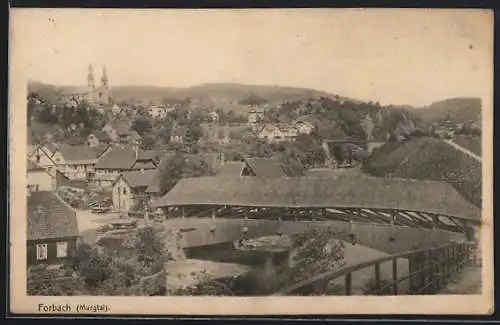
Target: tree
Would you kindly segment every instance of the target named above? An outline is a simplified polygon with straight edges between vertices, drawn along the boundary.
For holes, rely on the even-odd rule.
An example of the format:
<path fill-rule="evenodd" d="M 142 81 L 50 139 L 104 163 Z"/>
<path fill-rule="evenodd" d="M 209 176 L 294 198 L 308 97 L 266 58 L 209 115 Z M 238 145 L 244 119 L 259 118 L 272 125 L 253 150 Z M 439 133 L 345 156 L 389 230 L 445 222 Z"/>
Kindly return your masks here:
<path fill-rule="evenodd" d="M 185 139 L 185 143 L 187 147 L 191 146 L 197 142 L 203 135 L 203 129 L 197 124 L 193 123 L 188 125 L 186 132 Z"/>
<path fill-rule="evenodd" d="M 139 135 L 143 136 L 146 132 L 150 132 L 152 128 L 152 125 L 148 118 L 142 117 L 138 117 L 132 122 L 131 129 L 136 131 Z"/>
<path fill-rule="evenodd" d="M 162 196 L 169 191 L 178 181 L 182 177 L 185 160 L 185 158 L 181 151 L 177 151 L 174 155 L 164 160 L 159 167 L 160 171 L 160 192 Z"/>

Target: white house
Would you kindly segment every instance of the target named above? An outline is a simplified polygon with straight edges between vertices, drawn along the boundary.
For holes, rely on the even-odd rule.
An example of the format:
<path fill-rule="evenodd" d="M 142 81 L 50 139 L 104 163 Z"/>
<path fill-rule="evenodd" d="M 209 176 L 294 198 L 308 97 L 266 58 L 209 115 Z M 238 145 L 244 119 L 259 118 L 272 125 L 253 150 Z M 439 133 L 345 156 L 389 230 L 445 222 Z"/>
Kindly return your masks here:
<path fill-rule="evenodd" d="M 163 119 L 167 116 L 167 112 L 164 106 L 158 105 L 153 105 L 148 107 L 148 112 L 151 117 L 157 119 Z"/>
<path fill-rule="evenodd" d="M 215 111 L 211 111 L 209 114 L 209 119 L 213 122 L 218 122 L 220 118 L 219 113 L 218 113 Z"/>
<path fill-rule="evenodd" d="M 318 120 L 310 116 L 303 116 L 293 121 L 293 125 L 297 130 L 299 134 L 302 134 L 307 135 L 311 134 L 316 127 L 316 126 L 319 122 Z"/>
<path fill-rule="evenodd" d="M 258 133 L 258 138 L 271 142 L 294 141 L 298 134 L 298 130 L 291 125 L 287 124 L 267 124 L 261 128 L 261 129 Z"/>
<path fill-rule="evenodd" d="M 55 182 L 55 178 L 46 169 L 35 164 L 28 160 L 27 163 L 27 186 L 29 190 L 42 191 L 50 191 L 55 190 L 56 186 Z"/>
<path fill-rule="evenodd" d="M 265 113 L 263 109 L 252 109 L 248 114 L 248 123 L 252 124 L 259 123 L 264 119 L 264 113 Z"/>

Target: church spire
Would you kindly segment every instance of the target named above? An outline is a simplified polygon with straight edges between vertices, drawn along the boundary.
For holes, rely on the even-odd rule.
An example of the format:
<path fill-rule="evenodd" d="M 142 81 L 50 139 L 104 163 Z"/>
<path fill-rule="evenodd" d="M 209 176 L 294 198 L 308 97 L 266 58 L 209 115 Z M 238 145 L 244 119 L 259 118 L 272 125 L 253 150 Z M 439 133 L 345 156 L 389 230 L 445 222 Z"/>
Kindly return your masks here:
<path fill-rule="evenodd" d="M 107 87 L 108 85 L 108 79 L 107 75 L 106 68 L 107 67 L 103 66 L 103 71 L 101 80 L 102 84 L 102 85 Z"/>
<path fill-rule="evenodd" d="M 95 85 L 93 71 L 92 66 L 93 65 L 89 64 L 88 81 L 88 87 L 91 88 L 95 88 Z"/>

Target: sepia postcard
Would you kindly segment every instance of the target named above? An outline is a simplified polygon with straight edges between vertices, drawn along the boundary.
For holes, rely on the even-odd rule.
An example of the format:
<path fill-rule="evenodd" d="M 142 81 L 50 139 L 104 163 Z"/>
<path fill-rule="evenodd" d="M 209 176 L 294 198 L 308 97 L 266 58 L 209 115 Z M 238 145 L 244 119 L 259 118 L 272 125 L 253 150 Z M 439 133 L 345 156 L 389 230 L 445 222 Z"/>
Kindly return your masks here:
<path fill-rule="evenodd" d="M 373 314 L 484 314 L 493 313 L 493 191 L 492 187 L 493 47 L 493 13 L 487 10 L 401 9 L 228 9 L 209 10 L 159 9 L 55 9 L 11 8 L 10 33 L 9 169 L 10 304 L 12 313 L 98 315 L 292 315 Z"/>

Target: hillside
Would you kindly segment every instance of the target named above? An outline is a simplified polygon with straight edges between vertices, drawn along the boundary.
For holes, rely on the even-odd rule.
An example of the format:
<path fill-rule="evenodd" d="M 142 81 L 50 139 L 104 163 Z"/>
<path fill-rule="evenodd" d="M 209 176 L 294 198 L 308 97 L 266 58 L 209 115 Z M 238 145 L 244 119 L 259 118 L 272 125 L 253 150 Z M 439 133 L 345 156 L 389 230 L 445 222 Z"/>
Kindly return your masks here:
<path fill-rule="evenodd" d="M 453 122 L 458 123 L 469 121 L 481 122 L 481 100 L 478 98 L 452 98 L 432 103 L 428 108 L 415 110 L 424 120 L 433 123 L 444 121 L 448 118 Z"/>
<path fill-rule="evenodd" d="M 432 138 L 422 137 L 399 143 L 389 143 L 379 149 L 375 149 L 372 155 L 367 158 L 363 166 L 364 171 L 374 176 L 387 176 L 418 179 L 424 180 L 443 181 L 450 183 L 461 195 L 477 206 L 481 208 L 482 196 L 481 192 L 482 184 L 482 164 L 460 151 L 447 144 L 441 140 Z"/>
<path fill-rule="evenodd" d="M 268 102 L 280 102 L 290 100 L 297 100 L 320 96 L 331 97 L 335 95 L 311 89 L 278 86 L 256 85 L 250 85 L 231 83 L 207 83 L 185 88 L 164 87 L 152 86 L 116 86 L 112 88 L 112 96 L 115 102 L 134 99 L 144 102 L 149 102 L 160 103 L 164 100 L 171 101 L 180 101 L 187 98 L 198 99 L 210 99 L 216 102 L 238 102 L 252 96 L 256 96 Z M 52 98 L 56 96 L 58 92 L 66 88 L 63 86 L 53 86 L 34 81 L 28 82 L 28 91 L 33 92 L 38 92 L 44 98 Z"/>

